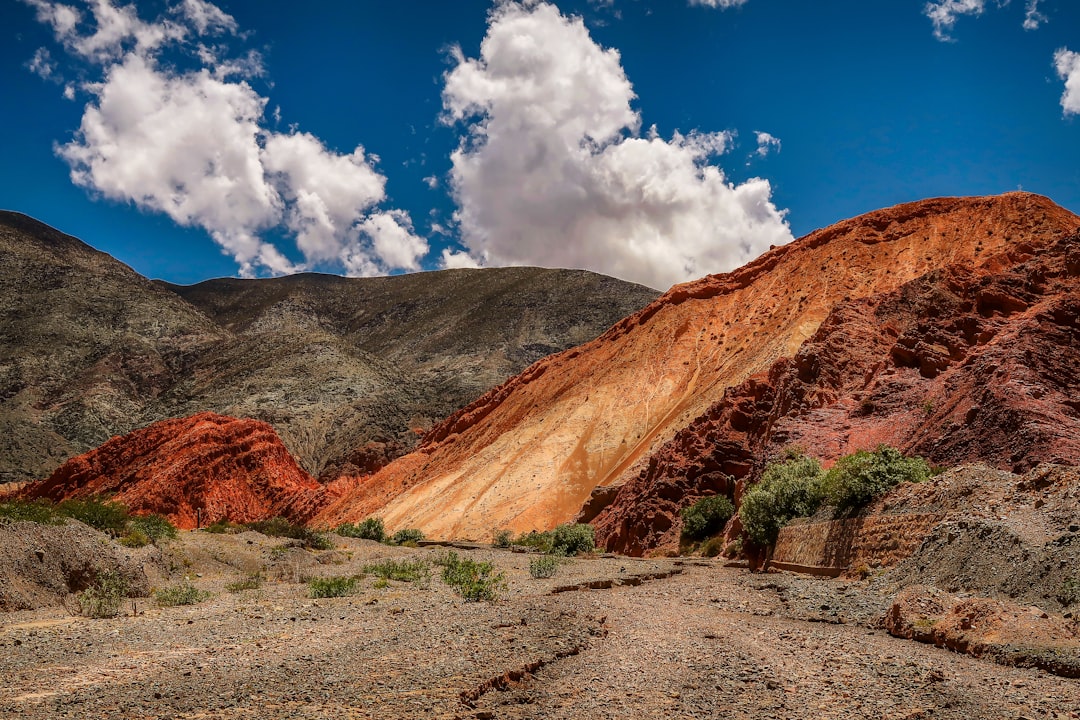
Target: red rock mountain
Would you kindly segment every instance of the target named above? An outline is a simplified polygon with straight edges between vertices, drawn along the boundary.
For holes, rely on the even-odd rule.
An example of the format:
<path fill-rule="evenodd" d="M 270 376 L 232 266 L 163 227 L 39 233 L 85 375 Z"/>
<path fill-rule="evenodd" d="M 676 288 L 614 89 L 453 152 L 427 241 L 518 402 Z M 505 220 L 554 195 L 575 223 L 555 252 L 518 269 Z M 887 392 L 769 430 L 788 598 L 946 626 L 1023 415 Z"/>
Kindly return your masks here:
<path fill-rule="evenodd" d="M 306 522 L 332 494 L 300 468 L 269 424 L 252 420 L 241 420 L 208 412 L 186 418 L 162 421 L 120 437 L 113 438 L 100 447 L 66 462 L 47 479 L 21 489 L 19 497 L 59 500 L 108 493 L 136 513 L 162 513 L 184 530 L 195 528 L 198 509 L 204 526 L 223 517 L 241 523 L 280 516 L 297 523 Z"/>
<path fill-rule="evenodd" d="M 1012 469 L 1040 459 L 1076 460 L 1076 392 L 1077 303 L 1071 235 L 1080 227 L 1080 218 L 1039 195 L 1012 193 L 997 197 L 945 198 L 905 204 L 847 220 L 771 251 L 737 271 L 680 285 L 593 341 L 540 361 L 433 428 L 417 450 L 364 479 L 318 514 L 312 522 L 330 525 L 379 512 L 391 527 L 418 526 L 434 537 L 483 538 L 496 526 L 522 531 L 565 523 L 586 507 L 609 547 L 635 553 L 671 541 L 678 509 L 699 494 L 728 489 L 729 476 L 749 480 L 760 467 L 764 452 L 797 441 L 825 458 L 887 440 L 943 461 L 976 458 Z"/>

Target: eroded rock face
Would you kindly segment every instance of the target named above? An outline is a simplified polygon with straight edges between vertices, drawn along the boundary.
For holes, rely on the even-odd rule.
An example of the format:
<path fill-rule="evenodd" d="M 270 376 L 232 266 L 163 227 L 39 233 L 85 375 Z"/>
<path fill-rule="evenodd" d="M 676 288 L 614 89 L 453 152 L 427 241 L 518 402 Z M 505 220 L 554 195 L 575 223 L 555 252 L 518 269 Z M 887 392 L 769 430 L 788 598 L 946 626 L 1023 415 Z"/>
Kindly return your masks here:
<path fill-rule="evenodd" d="M 194 529 L 199 518 L 204 526 L 222 518 L 241 523 L 280 516 L 296 523 L 305 523 L 333 495 L 300 468 L 268 423 L 204 413 L 190 417 L 159 422 L 124 436 L 113 438 L 102 446 L 65 463 L 48 479 L 22 488 L 19 497 L 59 500 L 108 493 L 136 514 L 157 513 L 166 516 L 180 528 Z"/>
<path fill-rule="evenodd" d="M 893 292 L 905 284 L 949 265 L 993 271 L 1011 266 L 1080 226 L 1080 218 L 1037 195 L 1017 193 L 988 198 L 946 198 L 906 204 L 845 221 L 772 251 L 739 270 L 677 286 L 594 341 L 539 362 L 438 425 L 425 438 L 420 449 L 367 478 L 319 517 L 326 522 L 352 521 L 377 510 L 394 526 L 419 526 L 435 537 L 481 538 L 495 525 L 523 532 L 572 520 L 597 486 L 616 486 L 640 475 L 642 467 L 665 464 L 678 453 L 660 449 L 699 417 L 730 416 L 731 437 L 712 436 L 695 450 L 691 431 L 672 441 L 685 447 L 683 465 L 694 475 L 690 487 L 710 492 L 725 483 L 724 475 L 746 476 L 756 464 L 758 453 L 746 440 L 777 398 L 772 389 L 742 383 L 771 384 L 781 379 L 780 357 L 795 358 L 786 365 L 812 386 L 821 373 L 812 356 L 797 357 L 801 348 L 839 307 L 858 315 L 860 300 Z M 607 537 L 620 536 L 613 546 L 626 550 L 656 546 L 655 527 L 672 521 L 672 510 L 694 497 L 680 488 L 657 485 L 654 492 L 643 486 L 642 510 L 597 520 Z M 914 348 L 930 369 L 943 361 L 936 348 Z M 712 408 L 732 388 L 740 388 L 730 408 Z M 791 398 L 809 406 L 822 406 L 832 396 Z M 991 315 L 1002 301 L 989 291 L 983 301 Z M 865 317 L 870 339 L 879 331 L 876 318 Z M 832 394 L 823 381 L 811 391 Z M 899 335 L 889 338 L 885 353 L 900 341 Z M 722 453 L 712 451 L 717 438 L 725 445 Z M 656 506 L 656 497 L 667 497 L 670 505 Z M 846 359 L 834 371 L 848 374 Z M 861 353 L 862 337 L 852 347 Z M 632 492 L 622 505 L 634 504 Z"/>
<path fill-rule="evenodd" d="M 625 482 L 615 500 L 595 519 L 598 536 L 609 549 L 634 553 L 678 542 L 678 510 L 700 496 L 733 491 L 736 496 L 759 476 L 765 462 L 793 444 L 828 462 L 857 450 L 888 444 L 944 467 L 978 461 L 1020 473 L 1042 462 L 1074 465 L 1080 457 L 1080 409 L 1075 398 L 1080 376 L 1080 234 L 1072 232 L 1040 245 L 1020 241 L 975 263 L 949 263 L 891 291 L 839 303 L 814 334 L 797 352 L 734 388 L 651 457 L 647 466 Z"/>

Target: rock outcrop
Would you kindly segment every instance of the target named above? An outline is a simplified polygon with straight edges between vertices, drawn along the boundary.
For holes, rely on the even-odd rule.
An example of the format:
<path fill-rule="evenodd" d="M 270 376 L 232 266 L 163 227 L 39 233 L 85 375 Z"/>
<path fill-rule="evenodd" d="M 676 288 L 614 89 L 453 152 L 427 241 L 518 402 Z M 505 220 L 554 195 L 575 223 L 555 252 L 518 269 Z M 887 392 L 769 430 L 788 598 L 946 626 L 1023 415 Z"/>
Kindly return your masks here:
<path fill-rule="evenodd" d="M 318 516 L 329 525 L 379 511 L 392 526 L 419 526 L 434 537 L 484 538 L 494 525 L 524 531 L 572 520 L 586 502 L 607 547 L 637 554 L 677 538 L 677 510 L 700 495 L 733 491 L 738 479 L 751 480 L 771 448 L 802 442 L 814 453 L 834 457 L 849 449 L 891 440 L 950 462 L 1007 454 L 1009 468 L 1073 454 L 1072 426 L 1059 421 L 1076 413 L 1063 393 L 1074 371 L 1076 296 L 1061 291 L 1074 280 L 1072 247 L 1060 240 L 1080 228 L 1080 218 L 1037 195 L 1013 193 L 997 197 L 936 199 L 902 205 L 844 221 L 771 251 L 739 270 L 675 287 L 592 342 L 540 361 L 433 428 L 419 449 L 360 482 Z M 926 428 L 948 421 L 973 427 L 971 433 L 925 433 Z M 595 488 L 621 487 L 610 506 L 598 508 L 609 489 L 594 495 Z M 1054 246 L 1054 260 L 1039 267 L 1038 255 Z M 953 383 L 962 379 L 972 392 L 956 392 Z M 1026 393 L 1037 379 L 1040 397 Z M 1023 444 L 1010 440 L 1023 431 Z"/>
<path fill-rule="evenodd" d="M 180 528 L 189 529 L 223 519 L 239 523 L 281 516 L 295 523 L 306 523 L 333 494 L 300 468 L 269 424 L 206 413 L 186 418 L 162 421 L 120 437 L 115 437 L 97 449 L 66 462 L 46 480 L 26 486 L 17 495 L 23 498 L 46 498 L 56 501 L 68 498 L 107 494 L 136 514 L 157 513 L 167 517 Z"/>
<path fill-rule="evenodd" d="M 609 549 L 635 553 L 678 542 L 678 509 L 701 496 L 716 493 L 736 494 L 757 477 L 768 458 L 780 455 L 787 446 L 798 446 L 827 463 L 843 455 L 885 443 L 944 467 L 976 461 L 1020 473 L 1042 462 L 1072 465 L 1080 458 L 1080 407 L 1075 398 L 1080 379 L 1080 236 L 1065 224 L 1057 238 L 1030 234 L 1030 225 L 1011 230 L 1015 239 L 1006 247 L 971 262 L 950 262 L 886 292 L 839 302 L 813 336 L 791 355 L 734 388 L 657 452 L 646 467 L 623 484 L 617 496 L 594 520 L 600 538 Z"/>

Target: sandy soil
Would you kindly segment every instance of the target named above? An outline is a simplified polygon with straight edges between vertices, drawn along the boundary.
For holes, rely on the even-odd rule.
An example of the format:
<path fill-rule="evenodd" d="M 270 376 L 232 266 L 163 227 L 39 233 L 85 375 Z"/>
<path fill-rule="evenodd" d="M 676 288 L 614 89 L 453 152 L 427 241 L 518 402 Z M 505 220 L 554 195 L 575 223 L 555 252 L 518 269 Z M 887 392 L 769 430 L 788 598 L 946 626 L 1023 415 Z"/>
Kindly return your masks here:
<path fill-rule="evenodd" d="M 492 559 L 508 576 L 508 596 L 498 604 L 465 603 L 435 577 L 426 587 L 395 582 L 378 589 L 369 575 L 355 597 L 312 600 L 299 579 L 310 575 L 351 575 L 376 558 L 402 555 L 433 560 L 442 548 L 403 549 L 343 538 L 333 553 L 273 550 L 283 542 L 251 533 L 226 537 L 187 532 L 166 554 L 175 569 L 215 595 L 197 606 L 159 608 L 147 599 L 137 600 L 124 616 L 99 621 L 70 615 L 60 608 L 0 614 L 0 718 L 606 718 L 623 717 L 830 718 L 1080 718 L 1080 681 L 1001 666 L 889 636 L 876 626 L 889 598 L 873 583 L 813 579 L 787 574 L 756 575 L 709 561 L 641 560 L 616 557 L 568 560 L 551 581 L 528 576 L 529 555 L 493 550 L 457 550 L 478 560 Z M 224 584 L 262 566 L 273 579 L 259 589 L 228 593 Z"/>

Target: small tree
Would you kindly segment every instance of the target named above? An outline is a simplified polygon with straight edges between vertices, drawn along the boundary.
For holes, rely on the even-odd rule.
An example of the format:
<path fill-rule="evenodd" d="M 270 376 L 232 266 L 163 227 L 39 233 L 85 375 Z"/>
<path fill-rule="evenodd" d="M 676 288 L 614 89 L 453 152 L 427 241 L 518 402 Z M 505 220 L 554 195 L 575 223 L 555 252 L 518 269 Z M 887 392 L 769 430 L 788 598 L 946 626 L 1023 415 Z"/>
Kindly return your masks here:
<path fill-rule="evenodd" d="M 931 470 L 926 461 L 919 457 L 908 458 L 894 448 L 880 444 L 874 452 L 860 451 L 841 458 L 824 476 L 822 484 L 828 500 L 840 512 L 855 510 L 868 504 L 871 500 L 903 482 L 923 482 L 931 476 Z"/>
<path fill-rule="evenodd" d="M 803 455 L 797 455 L 781 463 L 773 463 L 767 466 L 760 481 L 749 489 L 743 497 L 739 510 L 740 519 L 747 534 L 754 543 L 763 547 L 774 545 L 780 529 L 793 518 L 815 514 L 823 499 L 823 493 L 821 485 L 822 467 L 816 459 Z"/>
<path fill-rule="evenodd" d="M 684 538 L 695 540 L 700 540 L 722 529 L 735 513 L 734 505 L 726 496 L 718 495 L 700 499 L 692 505 L 682 509 L 681 513 L 683 524 L 681 533 Z"/>

